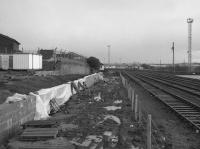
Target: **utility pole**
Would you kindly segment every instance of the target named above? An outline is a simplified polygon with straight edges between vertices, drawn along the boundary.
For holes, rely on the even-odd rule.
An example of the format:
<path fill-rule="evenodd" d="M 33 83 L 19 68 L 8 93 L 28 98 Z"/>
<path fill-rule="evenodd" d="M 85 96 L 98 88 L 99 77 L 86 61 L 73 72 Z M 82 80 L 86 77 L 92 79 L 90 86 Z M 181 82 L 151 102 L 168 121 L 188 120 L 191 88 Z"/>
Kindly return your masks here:
<path fill-rule="evenodd" d="M 188 18 L 187 20 L 188 26 L 188 70 L 191 74 L 192 60 L 192 27 L 193 19 L 192 18 Z"/>
<path fill-rule="evenodd" d="M 108 63 L 110 66 L 110 47 L 112 46 L 108 45 L 107 44 L 108 52 Z"/>
<path fill-rule="evenodd" d="M 173 54 L 173 62 L 172 60 L 173 68 L 173 72 L 175 72 L 175 64 L 174 60 L 175 62 L 174 53 L 174 41 L 172 44 L 172 49 L 171 47 Z"/>
<path fill-rule="evenodd" d="M 160 72 L 161 70 L 161 65 L 162 63 L 160 58 L 160 60 Z"/>

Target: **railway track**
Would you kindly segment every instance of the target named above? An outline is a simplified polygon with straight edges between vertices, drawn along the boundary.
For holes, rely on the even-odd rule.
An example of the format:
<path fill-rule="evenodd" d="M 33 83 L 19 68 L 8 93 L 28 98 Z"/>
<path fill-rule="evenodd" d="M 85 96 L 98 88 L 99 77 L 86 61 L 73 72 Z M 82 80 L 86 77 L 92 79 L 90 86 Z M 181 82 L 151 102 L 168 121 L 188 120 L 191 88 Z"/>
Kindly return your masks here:
<path fill-rule="evenodd" d="M 172 75 L 168 75 L 151 72 L 139 71 L 135 71 L 133 72 L 123 72 L 123 74 L 129 78 L 131 80 L 137 83 L 147 90 L 150 93 L 158 99 L 176 113 L 178 116 L 186 121 L 197 129 L 200 130 L 200 92 L 198 88 L 198 85 L 200 85 L 199 81 L 195 81 L 195 86 L 192 85 L 192 84 L 194 80 L 186 79 L 186 82 L 184 82 L 184 78 L 178 77 Z"/>

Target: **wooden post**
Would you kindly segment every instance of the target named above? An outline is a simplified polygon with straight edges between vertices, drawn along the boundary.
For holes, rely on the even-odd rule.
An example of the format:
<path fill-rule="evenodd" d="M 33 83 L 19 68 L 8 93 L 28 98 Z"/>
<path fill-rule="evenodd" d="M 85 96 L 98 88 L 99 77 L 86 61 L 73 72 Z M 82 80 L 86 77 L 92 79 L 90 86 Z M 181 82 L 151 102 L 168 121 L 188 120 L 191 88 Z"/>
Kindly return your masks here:
<path fill-rule="evenodd" d="M 138 104 L 138 121 L 141 122 L 142 116 L 141 105 L 141 101 L 139 99 Z"/>
<path fill-rule="evenodd" d="M 151 149 L 151 114 L 148 114 L 148 118 L 147 127 L 147 149 Z"/>
<path fill-rule="evenodd" d="M 131 93 L 132 89 L 130 85 L 128 88 L 128 97 L 131 102 L 132 94 Z"/>
<path fill-rule="evenodd" d="M 135 98 L 135 110 L 134 108 L 135 112 L 135 120 L 138 121 L 138 95 L 136 93 Z"/>
<path fill-rule="evenodd" d="M 131 93 L 132 94 L 131 103 L 131 109 L 133 113 L 134 107 L 135 94 L 134 89 L 132 89 L 132 90 Z"/>

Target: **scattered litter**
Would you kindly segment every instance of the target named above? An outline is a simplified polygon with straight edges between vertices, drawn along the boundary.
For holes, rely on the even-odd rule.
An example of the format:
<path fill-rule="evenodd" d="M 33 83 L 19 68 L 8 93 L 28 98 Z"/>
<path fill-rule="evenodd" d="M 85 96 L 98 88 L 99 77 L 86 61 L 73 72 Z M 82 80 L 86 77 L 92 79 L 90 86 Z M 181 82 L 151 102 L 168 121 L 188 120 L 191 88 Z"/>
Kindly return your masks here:
<path fill-rule="evenodd" d="M 106 141 L 108 141 L 111 147 L 115 147 L 117 145 L 118 141 L 119 141 L 118 136 L 115 135 L 111 132 L 113 131 L 105 131 L 104 134 L 105 137 L 106 135 Z"/>
<path fill-rule="evenodd" d="M 97 96 L 94 97 L 94 100 L 97 101 L 101 101 L 102 100 L 100 91 Z"/>
<path fill-rule="evenodd" d="M 118 109 L 121 109 L 121 107 L 113 106 L 108 106 L 103 108 L 107 109 L 106 110 L 110 111 L 114 111 Z"/>
<path fill-rule="evenodd" d="M 27 99 L 27 95 L 15 93 L 13 96 L 7 97 L 6 101 L 4 102 L 7 103 L 12 103 L 16 102 Z"/>
<path fill-rule="evenodd" d="M 90 139 L 94 141 L 95 142 L 101 142 L 103 138 L 102 136 L 92 135 L 90 135 L 85 138 Z"/>
<path fill-rule="evenodd" d="M 109 137 L 112 136 L 112 132 L 110 131 L 106 131 L 105 130 L 104 135 Z"/>
<path fill-rule="evenodd" d="M 103 145 L 103 141 L 102 143 L 103 138 L 102 136 L 91 135 L 87 136 L 83 141 L 81 138 L 75 138 L 70 142 L 76 146 L 79 146 L 76 148 L 80 149 L 79 148 L 83 149 L 87 148 L 88 149 L 94 149 L 101 148 Z"/>
<path fill-rule="evenodd" d="M 120 125 L 121 123 L 120 119 L 117 117 L 113 115 L 107 115 L 104 117 L 104 121 L 108 119 L 110 119 L 114 121 Z"/>
<path fill-rule="evenodd" d="M 103 80 L 105 83 L 109 82 L 109 79 L 108 78 L 104 78 Z"/>
<path fill-rule="evenodd" d="M 113 148 L 117 145 L 119 138 L 118 140 L 118 136 L 111 136 L 110 141 L 111 139 L 111 147 Z"/>
<path fill-rule="evenodd" d="M 71 141 L 70 142 L 75 145 L 80 147 L 81 148 L 87 148 L 91 146 L 92 142 L 92 140 L 87 138 L 84 140 L 82 142 L 80 138 L 75 138 Z"/>
<path fill-rule="evenodd" d="M 114 101 L 114 104 L 118 104 L 122 103 L 122 100 L 118 100 Z"/>

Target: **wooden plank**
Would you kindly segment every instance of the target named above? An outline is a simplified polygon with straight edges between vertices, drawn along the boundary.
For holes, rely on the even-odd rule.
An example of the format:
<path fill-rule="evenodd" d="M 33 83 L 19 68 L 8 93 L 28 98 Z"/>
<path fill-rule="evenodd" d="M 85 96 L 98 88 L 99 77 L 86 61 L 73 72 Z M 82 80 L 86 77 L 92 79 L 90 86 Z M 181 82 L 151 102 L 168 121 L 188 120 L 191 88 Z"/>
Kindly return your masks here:
<path fill-rule="evenodd" d="M 29 146 L 21 147 L 18 149 L 67 149 L 67 146 L 65 145 L 50 145 L 46 144 L 48 145 L 44 145 L 36 146 L 35 145 Z"/>
<path fill-rule="evenodd" d="M 26 130 L 26 132 L 39 131 L 57 131 L 59 129 L 55 128 L 27 128 L 23 131 L 25 132 Z"/>

